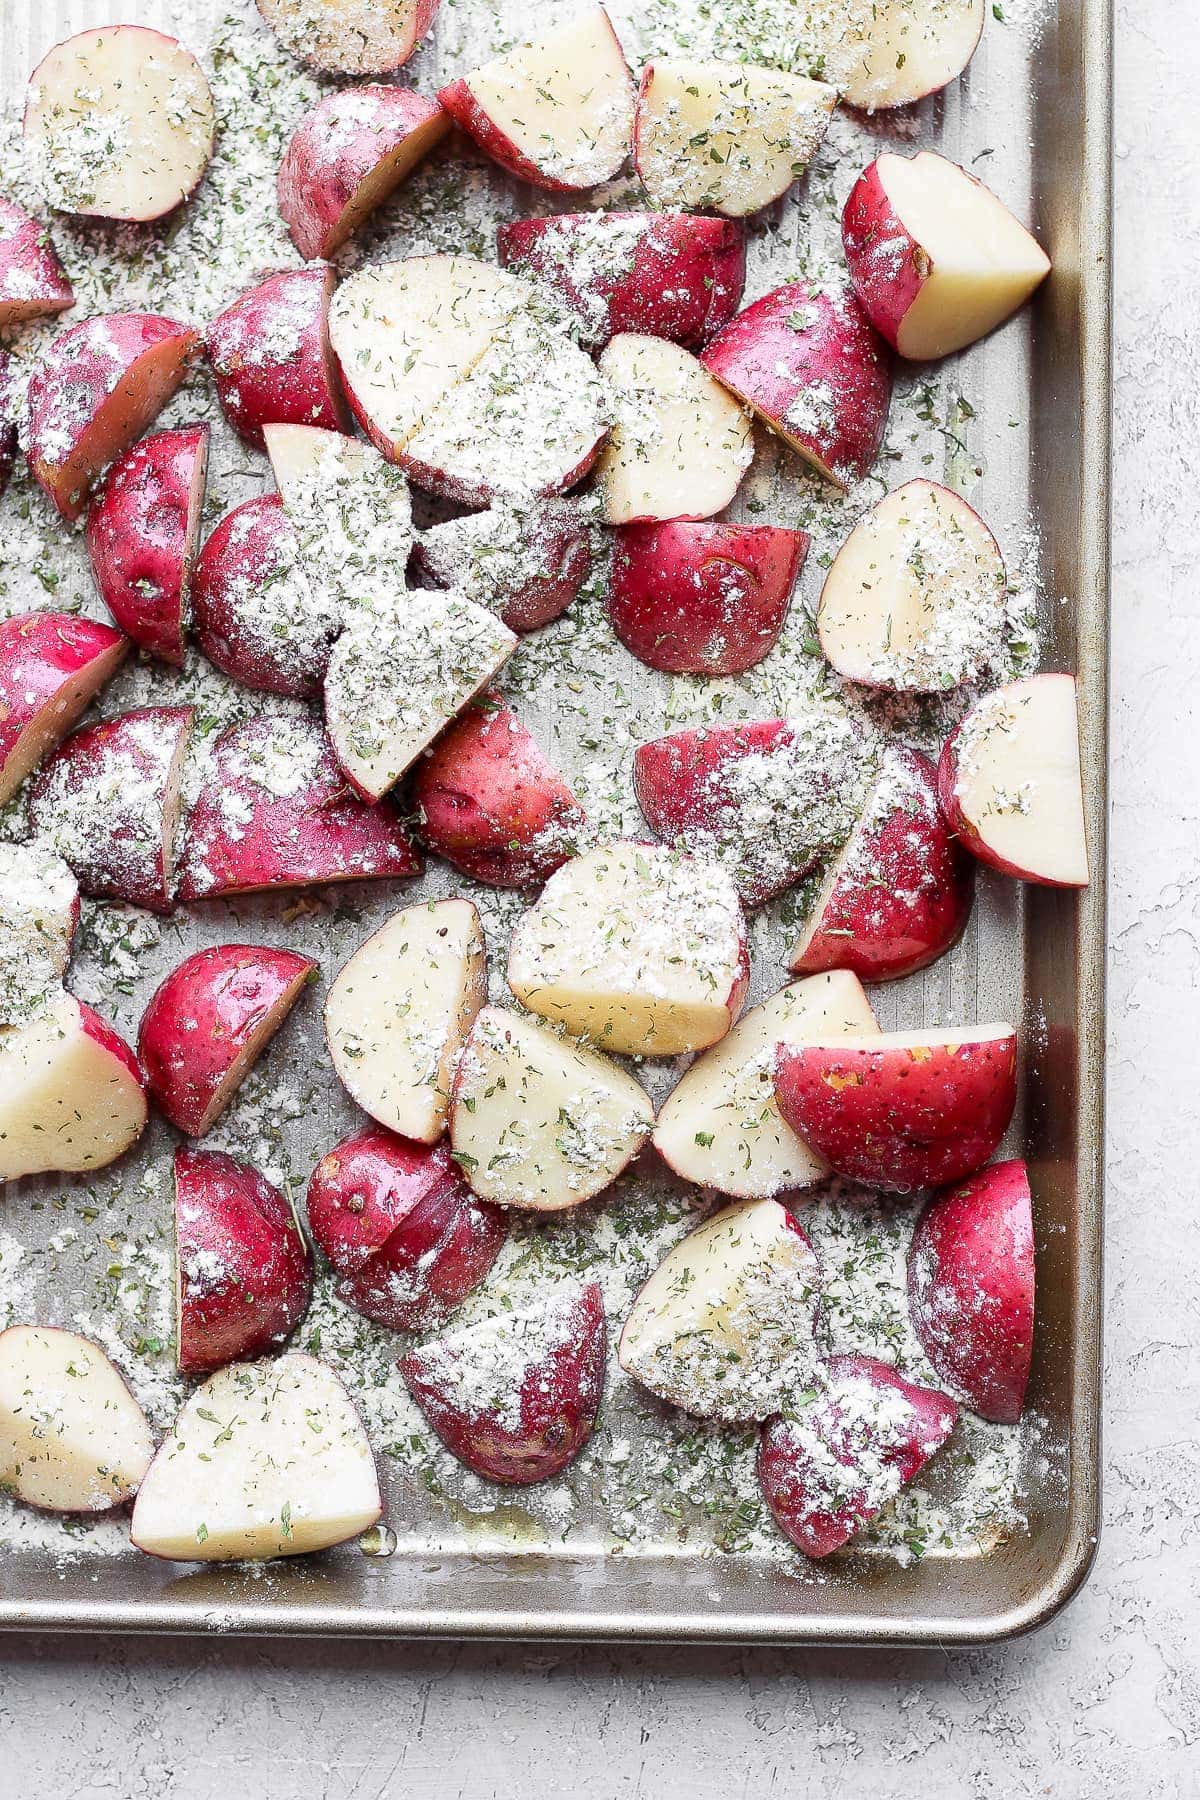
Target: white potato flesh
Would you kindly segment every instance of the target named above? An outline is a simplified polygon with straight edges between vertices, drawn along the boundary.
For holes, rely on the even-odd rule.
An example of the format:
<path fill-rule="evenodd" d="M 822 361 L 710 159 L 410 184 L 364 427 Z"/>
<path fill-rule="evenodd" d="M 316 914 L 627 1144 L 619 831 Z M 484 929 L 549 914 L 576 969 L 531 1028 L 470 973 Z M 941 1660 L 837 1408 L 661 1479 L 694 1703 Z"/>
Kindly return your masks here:
<path fill-rule="evenodd" d="M 1034 238 L 989 189 L 948 159 L 924 151 L 911 159 L 886 154 L 878 160 L 878 176 L 897 219 L 930 261 L 930 273 L 900 326 L 897 346 L 902 356 L 919 361 L 944 356 L 976 341 L 1012 315 L 1026 301 L 1050 271 L 1050 260 Z"/>
<path fill-rule="evenodd" d="M 32 75 L 24 127 L 39 182 L 49 204 L 64 211 L 131 221 L 151 221 L 170 211 L 195 189 L 211 156 L 214 137 L 214 106 L 206 78 L 193 55 L 171 37 L 138 26 L 118 25 L 80 33 L 53 48 Z"/>
<path fill-rule="evenodd" d="M 331 986 L 325 1008 L 326 1032 L 334 1067 L 350 1095 L 370 1116 L 397 1133 L 422 1143 L 433 1143 L 444 1130 L 451 1082 L 461 1046 L 486 996 L 486 948 L 475 907 L 465 900 L 447 900 L 407 908 L 390 918 L 347 962 Z"/>
<path fill-rule="evenodd" d="M 1002 646 L 1005 620 L 1006 570 L 994 537 L 971 507 L 952 490 L 919 478 L 886 495 L 857 525 L 836 556 L 825 580 L 816 620 L 822 650 L 835 669 L 850 680 L 900 691 L 938 692 L 978 678 Z"/>
<path fill-rule="evenodd" d="M 269 424 L 264 427 L 264 439 L 284 508 L 296 534 L 297 547 L 310 583 L 324 589 L 333 611 L 349 624 L 357 612 L 376 614 L 392 607 L 405 590 L 407 566 L 414 539 L 410 493 L 405 475 L 369 444 L 334 431 L 305 425 Z"/>
<path fill-rule="evenodd" d="M 652 199 L 660 206 L 702 210 L 739 218 L 758 211 L 784 194 L 805 169 L 822 141 L 838 98 L 836 89 L 825 83 L 755 65 L 670 59 L 652 63 L 639 98 L 635 141 L 638 172 Z"/>
<path fill-rule="evenodd" d="M 1071 886 L 1087 886 L 1089 873 L 1080 763 L 1076 684 L 1070 675 L 1046 674 L 1007 685 L 984 697 L 967 716 L 956 740 L 955 796 L 967 820 L 991 852 L 1015 870 L 1037 880 Z"/>
<path fill-rule="evenodd" d="M 753 428 L 747 411 L 683 348 L 660 338 L 628 333 L 615 335 L 601 356 L 599 368 L 611 386 L 616 419 L 596 471 L 606 521 L 611 524 L 660 519 L 705 519 L 723 510 L 732 500 L 753 457 Z"/>
<path fill-rule="evenodd" d="M 724 1039 L 698 1059 L 683 1076 L 660 1111 L 653 1140 L 668 1165 L 683 1178 L 737 1198 L 767 1198 L 814 1184 L 828 1174 L 828 1166 L 782 1121 L 775 1098 L 775 1064 L 778 1045 L 835 1039 L 840 1034 L 869 1034 L 878 1028 L 871 1007 L 857 976 L 842 970 L 798 980 L 745 1015 Z"/>
<path fill-rule="evenodd" d="M 657 1395 L 697 1416 L 729 1421 L 761 1420 L 777 1411 L 786 1396 L 806 1387 L 820 1360 L 814 1332 L 820 1273 L 813 1247 L 777 1201 L 764 1199 L 739 1202 L 718 1212 L 677 1244 L 642 1288 L 625 1323 L 617 1352 L 621 1367 Z"/>
<path fill-rule="evenodd" d="M 311 1553 L 352 1539 L 380 1519 L 382 1506 L 373 1454 L 362 1423 L 346 1391 L 332 1371 L 310 1356 L 294 1353 L 279 1359 L 231 1366 L 215 1373 L 184 1404 L 142 1483 L 133 1514 L 130 1538 L 148 1554 L 179 1561 L 255 1560 Z"/>
<path fill-rule="evenodd" d="M 526 42 L 468 75 L 465 82 L 481 111 L 523 157 L 551 180 L 573 188 L 589 187 L 616 175 L 628 153 L 634 114 L 634 90 L 623 53 L 603 7 L 592 6 L 531 42 Z"/>
<path fill-rule="evenodd" d="M 645 1144 L 653 1124 L 653 1107 L 639 1083 L 609 1060 L 520 1014 L 485 1006 L 476 1019 L 459 1062 L 451 1110 L 450 1144 L 454 1155 L 476 1194 L 505 1206 L 536 1211 L 557 1211 L 577 1206 L 605 1189 Z"/>
<path fill-rule="evenodd" d="M 139 1137 L 146 1124 L 147 1107 L 143 1088 L 127 1065 L 87 1029 L 78 1001 L 65 992 L 28 1024 L 0 1032 L 0 1181 L 47 1171 L 75 1172 L 98 1168 L 115 1160 Z"/>
<path fill-rule="evenodd" d="M 430 254 L 361 270 L 339 286 L 330 305 L 330 338 L 348 390 L 384 453 L 397 456 L 452 387 L 468 375 L 505 321 L 528 302 L 528 285 L 493 266 L 465 256 Z"/>
<path fill-rule="evenodd" d="M 319 69 L 355 75 L 388 73 L 406 64 L 436 15 L 439 0 L 257 0 L 259 11 L 285 48 L 303 61 Z"/>
<path fill-rule="evenodd" d="M 666 1056 L 707 1047 L 726 1034 L 744 999 L 746 962 L 744 917 L 736 891 L 726 872 L 714 861 L 636 842 L 614 842 L 575 857 L 550 877 L 538 901 L 519 923 L 511 939 L 508 979 L 512 991 L 527 1008 L 612 1052 Z"/>
<path fill-rule="evenodd" d="M 102 1512 L 123 1503 L 135 1494 L 155 1453 L 148 1421 L 118 1369 L 94 1343 L 70 1331 L 18 1324 L 0 1334 L 0 1489 L 35 1507 L 56 1512 Z"/>
<path fill-rule="evenodd" d="M 868 110 L 888 109 L 909 104 L 943 88 L 963 71 L 978 45 L 984 22 L 984 0 L 853 0 L 840 24 L 842 42 L 834 61 L 845 62 L 846 72 L 838 84 L 847 103 Z"/>

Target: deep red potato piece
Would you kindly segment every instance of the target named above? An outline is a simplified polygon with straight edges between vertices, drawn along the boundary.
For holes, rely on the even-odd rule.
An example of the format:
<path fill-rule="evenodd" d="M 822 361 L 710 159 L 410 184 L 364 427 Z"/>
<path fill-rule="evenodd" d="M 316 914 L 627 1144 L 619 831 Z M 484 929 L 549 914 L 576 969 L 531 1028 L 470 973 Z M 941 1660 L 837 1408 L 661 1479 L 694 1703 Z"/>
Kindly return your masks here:
<path fill-rule="evenodd" d="M 329 337 L 328 315 L 335 279 L 334 271 L 324 264 L 274 273 L 231 303 L 208 327 L 206 346 L 222 410 L 232 427 L 255 448 L 264 448 L 263 426 L 270 423 L 299 423 L 342 432 L 350 431 L 350 419 Z"/>
<path fill-rule="evenodd" d="M 504 1484 L 525 1485 L 552 1478 L 576 1457 L 591 1435 L 603 1388 L 606 1352 L 606 1321 L 600 1286 L 596 1282 L 551 1291 L 526 1311 L 506 1313 L 424 1345 L 404 1356 L 400 1368 L 416 1402 L 447 1448 L 478 1475 Z"/>
<path fill-rule="evenodd" d="M 890 353 L 849 290 L 834 296 L 801 281 L 779 287 L 744 310 L 714 339 L 700 357 L 705 368 L 758 415 L 818 471 L 840 489 L 846 489 L 870 473 L 883 440 L 891 398 L 892 372 Z"/>
<path fill-rule="evenodd" d="M 402 879 L 419 873 L 423 865 L 396 813 L 387 805 L 367 805 L 350 790 L 326 736 L 315 720 L 259 717 L 226 731 L 215 746 L 212 776 L 191 813 L 181 864 L 179 897 L 185 901 L 253 891 L 382 878 Z"/>
<path fill-rule="evenodd" d="M 622 525 L 617 528 L 608 610 L 615 632 L 630 651 L 648 666 L 674 673 L 729 675 L 743 672 L 763 660 L 777 642 L 787 614 L 793 588 L 811 542 L 805 532 L 770 526 L 683 521 Z"/>
<path fill-rule="evenodd" d="M 957 1422 L 958 1407 L 946 1394 L 906 1381 L 891 1364 L 861 1354 L 831 1357 L 826 1370 L 828 1386 L 790 1416 L 772 1418 L 761 1430 L 758 1454 L 758 1477 L 765 1499 L 782 1532 L 809 1557 L 822 1558 L 841 1548 L 885 1508 L 946 1440 Z"/>
<path fill-rule="evenodd" d="M 308 1188 L 308 1220 L 315 1240 L 339 1274 L 338 1297 L 374 1322 L 396 1331 L 412 1331 L 438 1325 L 486 1277 L 508 1234 L 504 1211 L 472 1194 L 445 1145 L 420 1146 L 379 1127 L 370 1127 L 342 1143 L 315 1167 Z"/>
<path fill-rule="evenodd" d="M 1025 1163 L 1015 1160 L 989 1166 L 967 1181 L 935 1195 L 922 1214 L 913 1237 L 908 1262 L 909 1305 L 914 1328 L 937 1374 L 975 1411 L 988 1420 L 1011 1424 L 1021 1417 L 1032 1360 L 1035 1298 L 1035 1266 L 1030 1188 Z"/>
<path fill-rule="evenodd" d="M 14 411 L 15 364 L 7 352 L 0 348 L 0 497 L 7 487 L 18 448 L 18 431 Z"/>
<path fill-rule="evenodd" d="M 300 254 L 307 259 L 328 257 L 349 238 L 450 128 L 450 118 L 436 102 L 405 86 L 369 85 L 329 93 L 303 118 L 290 139 L 277 176 L 278 209 Z"/>
<path fill-rule="evenodd" d="M 40 612 L 0 620 L 0 803 L 11 798 L 26 777 L 63 738 L 127 655 L 129 640 L 109 626 L 64 613 Z"/>
<path fill-rule="evenodd" d="M 307 1311 L 312 1287 L 311 1258 L 290 1205 L 281 1192 L 253 1169 L 220 1152 L 179 1147 L 174 1158 L 177 1271 L 177 1362 L 181 1375 L 204 1375 L 233 1361 L 262 1354 L 283 1344 Z"/>
<path fill-rule="evenodd" d="M 501 224 L 496 233 L 500 265 L 529 275 L 557 291 L 579 322 L 581 341 L 597 352 L 617 333 L 627 332 L 661 336 L 696 351 L 734 316 L 744 291 L 746 263 L 744 229 L 735 221 L 679 212 L 647 213 L 595 212 L 518 219 Z"/>
<path fill-rule="evenodd" d="M 426 844 L 470 877 L 496 887 L 523 887 L 543 882 L 571 855 L 586 820 L 582 808 L 521 721 L 503 705 L 493 704 L 471 707 L 454 721 L 417 765 L 412 795 Z"/>
<path fill-rule="evenodd" d="M 248 1072 L 291 1010 L 318 967 L 311 959 L 288 950 L 263 946 L 228 944 L 202 950 L 185 959 L 163 981 L 147 1005 L 139 1030 L 138 1049 L 152 1099 L 173 1125 L 191 1137 L 203 1137 L 226 1108 Z"/>
<path fill-rule="evenodd" d="M 407 63 L 431 27 L 439 9 L 440 0 L 257 0 L 259 12 L 285 48 L 311 67 L 335 73 L 359 75 L 390 73 Z"/>
<path fill-rule="evenodd" d="M 111 467 L 89 511 L 86 536 L 93 574 L 101 596 L 118 625 L 138 645 L 161 660 L 180 667 L 183 662 L 191 576 L 201 521 L 210 433 L 207 423 L 157 433 L 138 442 Z"/>
<path fill-rule="evenodd" d="M 908 1192 L 962 1179 L 982 1166 L 997 1148 L 1011 1120 L 1016 1100 L 1016 1033 L 1010 1025 L 883 1034 L 875 1038 L 824 1045 L 780 1045 L 776 1069 L 776 1096 L 782 1117 L 840 1176 L 887 1191 Z"/>
<path fill-rule="evenodd" d="M 0 328 L 32 318 L 61 312 L 74 305 L 74 293 L 52 244 L 47 226 L 7 199 L 0 197 Z"/>
<path fill-rule="evenodd" d="M 974 863 L 947 823 L 938 801 L 936 772 L 932 763 L 920 753 L 900 746 L 889 749 L 855 828 L 827 873 L 788 965 L 793 973 L 808 975 L 835 969 L 850 970 L 866 981 L 893 980 L 925 968 L 953 946 L 967 923 L 974 893 Z"/>
<path fill-rule="evenodd" d="M 530 632 L 560 616 L 575 601 L 593 569 L 600 547 L 594 512 L 577 498 L 552 496 L 518 503 L 503 501 L 486 511 L 440 522 L 422 533 L 416 545 L 417 565 L 440 586 L 459 589 L 493 611 L 515 632 Z"/>
<path fill-rule="evenodd" d="M 34 781 L 28 802 L 30 828 L 69 863 L 84 895 L 142 906 L 161 914 L 172 911 L 183 763 L 192 726 L 192 707 L 139 708 L 82 729 L 66 740 Z"/>
<path fill-rule="evenodd" d="M 98 315 L 75 324 L 55 337 L 31 378 L 28 390 L 28 462 L 34 477 L 62 516 L 73 521 L 85 510 L 90 489 L 98 475 L 142 433 L 181 385 L 197 353 L 201 337 L 193 330 L 163 316 L 138 313 Z"/>

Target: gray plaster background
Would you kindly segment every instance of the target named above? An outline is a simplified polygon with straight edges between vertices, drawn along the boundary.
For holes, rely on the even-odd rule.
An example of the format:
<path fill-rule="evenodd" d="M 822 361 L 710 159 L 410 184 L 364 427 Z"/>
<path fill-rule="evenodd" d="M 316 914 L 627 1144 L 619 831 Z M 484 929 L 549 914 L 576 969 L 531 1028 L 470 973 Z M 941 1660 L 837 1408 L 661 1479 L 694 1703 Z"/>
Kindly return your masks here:
<path fill-rule="evenodd" d="M 680 1795 L 692 1800 L 805 1799 L 928 1800 L 1192 1800 L 1200 1791 L 1200 1136 L 1200 707 L 1200 559 L 1196 526 L 1200 488 L 1200 116 L 1200 9 L 1194 0 L 1121 0 L 1117 49 L 1117 387 L 1110 1077 L 1110 1188 L 1106 1532 L 1091 1583 L 1060 1620 L 1035 1638 L 994 1651 L 873 1654 L 475 1647 L 0 1640 L 0 1797 L 56 1795 L 65 1800 L 380 1800 L 482 1800 L 511 1795 L 608 1800 Z"/>

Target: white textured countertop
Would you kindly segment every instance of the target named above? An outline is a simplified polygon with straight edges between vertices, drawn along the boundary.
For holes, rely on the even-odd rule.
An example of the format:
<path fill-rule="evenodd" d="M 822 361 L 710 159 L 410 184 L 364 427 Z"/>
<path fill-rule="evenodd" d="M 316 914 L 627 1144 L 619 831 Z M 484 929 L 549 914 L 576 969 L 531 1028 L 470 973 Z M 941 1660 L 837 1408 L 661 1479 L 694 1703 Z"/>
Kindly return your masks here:
<path fill-rule="evenodd" d="M 1108 1366 L 1105 1535 L 1092 1579 L 1074 1606 L 1037 1638 L 990 1651 L 868 1654 L 376 1645 L 0 1640 L 0 1795 L 60 1794 L 72 1800 L 213 1800 L 239 1790 L 256 1800 L 512 1795 L 758 1797 L 889 1800 L 918 1791 L 929 1799 L 1190 1800 L 1200 1789 L 1200 1070 L 1195 996 L 1200 988 L 1200 560 L 1195 522 L 1200 481 L 1200 121 L 1200 11 L 1184 0 L 1122 0 L 1117 51 L 1117 397 L 1113 689 Z"/>

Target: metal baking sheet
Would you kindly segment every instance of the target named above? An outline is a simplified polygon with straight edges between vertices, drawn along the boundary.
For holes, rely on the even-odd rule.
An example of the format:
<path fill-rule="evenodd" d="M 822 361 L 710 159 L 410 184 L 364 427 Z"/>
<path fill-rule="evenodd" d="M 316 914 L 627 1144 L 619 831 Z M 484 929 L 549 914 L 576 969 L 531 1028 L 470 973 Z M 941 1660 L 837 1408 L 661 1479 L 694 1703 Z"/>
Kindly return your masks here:
<path fill-rule="evenodd" d="M 1027 1488 L 1028 1526 L 981 1554 L 929 1554 L 907 1566 L 869 1555 L 796 1571 L 671 1530 L 614 1543 L 595 1495 L 583 1494 L 575 1527 L 565 1537 L 506 1503 L 494 1514 L 453 1505 L 384 1459 L 396 1552 L 369 1558 L 354 1548 L 270 1567 L 187 1570 L 127 1552 L 99 1555 L 87 1541 L 0 1548 L 0 1628 L 854 1643 L 981 1642 L 1019 1633 L 1049 1618 L 1082 1583 L 1099 1525 L 1109 425 L 1110 14 L 1108 0 L 1022 0 L 989 16 L 983 44 L 963 81 L 904 116 L 857 128 L 860 159 L 898 141 L 939 148 L 984 175 L 1032 219 L 1054 256 L 1055 272 L 1030 312 L 953 366 L 931 372 L 942 429 L 913 438 L 890 481 L 956 455 L 970 453 L 970 496 L 1009 548 L 1032 525 L 1046 666 L 1080 675 L 1092 887 L 1081 896 L 983 878 L 973 925 L 950 959 L 880 995 L 884 1023 L 1018 1016 L 1025 1056 L 1021 1109 L 1007 1148 L 1029 1157 L 1035 1190 L 1039 1301 L 1031 1406 L 1044 1421 L 1045 1469 Z M 164 1250 L 152 1248 L 168 1202 L 153 1173 L 169 1164 L 170 1133 L 155 1124 L 142 1150 L 91 1182 L 23 1181 L 0 1199 L 0 1232 L 24 1247 L 28 1305 L 49 1321 L 69 1322 L 109 1279 L 116 1311 L 137 1285 L 138 1269 L 120 1269 L 132 1243 L 161 1302 Z M 128 1032 L 164 970 L 198 944 L 253 935 L 313 949 L 328 977 L 382 915 L 414 897 L 453 886 L 443 869 L 421 889 L 361 890 L 299 916 L 292 897 L 209 907 L 173 921 L 145 952 L 110 932 L 90 949 L 108 1009 Z M 99 1 L 0 0 L 0 93 L 10 99 L 49 44 L 110 14 Z M 270 1164 L 281 1136 L 300 1175 L 356 1121 L 330 1074 L 280 1118 L 263 1104 L 258 1159 Z M 803 214 L 791 202 L 754 244 L 751 293 L 804 268 Z M 445 70 L 479 59 L 466 12 L 447 0 L 438 30 L 406 74 L 428 91 Z M 319 1004 L 310 1000 L 268 1056 L 259 1093 L 320 1056 Z M 148 3 L 116 10 L 201 44 L 223 6 Z M 975 423 L 954 451 L 942 404 L 954 383 L 969 396 Z M 780 944 L 756 938 L 757 995 L 781 981 Z M 24 575 L 28 604 L 45 604 L 33 548 Z M 814 557 L 801 581 L 801 600 L 814 604 L 821 575 Z M 262 465 L 241 454 L 246 493 L 263 487 Z M 395 238 L 370 245 L 371 258 L 425 245 Z M 163 1320 L 143 1319 L 151 1356 Z M 513 190 L 513 210 L 541 208 Z M 486 230 L 466 247 L 488 254 Z"/>

